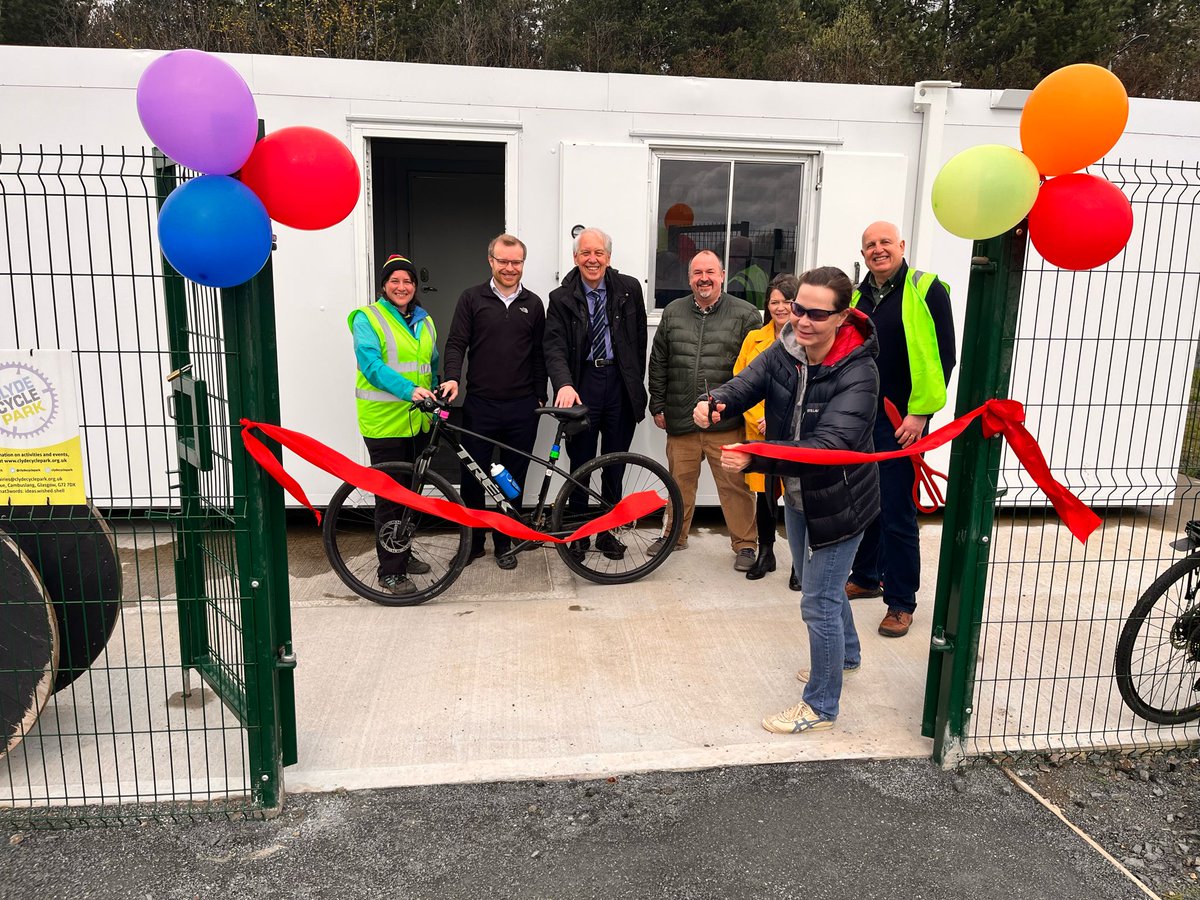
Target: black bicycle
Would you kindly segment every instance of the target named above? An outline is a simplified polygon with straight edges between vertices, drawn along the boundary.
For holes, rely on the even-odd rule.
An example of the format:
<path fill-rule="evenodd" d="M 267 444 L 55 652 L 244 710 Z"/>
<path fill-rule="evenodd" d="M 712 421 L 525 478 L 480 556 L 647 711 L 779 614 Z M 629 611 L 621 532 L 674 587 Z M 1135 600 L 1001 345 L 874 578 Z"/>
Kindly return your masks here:
<path fill-rule="evenodd" d="M 652 490 L 664 505 L 635 520 L 579 541 L 554 544 L 562 560 L 573 572 L 601 585 L 627 583 L 642 578 L 660 566 L 674 549 L 682 524 L 682 499 L 677 485 L 664 466 L 650 458 L 631 452 L 599 455 L 570 473 L 556 465 L 564 440 L 588 427 L 587 407 L 539 408 L 536 413 L 557 419 L 556 435 L 545 459 L 487 439 L 493 445 L 521 454 L 546 470 L 537 503 L 528 514 L 522 514 L 463 447 L 458 435 L 480 436 L 448 421 L 448 404 L 432 398 L 413 405 L 432 418 L 429 443 L 413 463 L 386 463 L 374 467 L 416 493 L 462 505 L 457 488 L 430 466 L 441 445 L 448 445 L 495 503 L 498 511 L 542 533 L 564 538 L 615 506 L 601 494 L 601 477 L 616 470 L 625 495 Z M 341 580 L 358 595 L 383 605 L 407 606 L 425 603 L 450 587 L 463 571 L 471 548 L 471 528 L 394 503 L 394 515 L 376 529 L 375 494 L 344 482 L 332 497 L 324 517 L 323 536 L 328 559 Z M 410 565 L 408 575 L 416 590 L 398 595 L 384 588 L 378 577 L 377 543 L 393 554 L 407 553 L 422 565 Z M 534 548 L 541 543 L 514 539 L 511 554 Z M 552 505 L 546 504 L 555 477 L 563 480 Z"/>
<path fill-rule="evenodd" d="M 1123 627 L 1116 646 L 1115 677 L 1122 699 L 1131 710 L 1141 717 L 1157 724 L 1176 725 L 1200 718 L 1200 597 L 1200 520 L 1192 520 L 1185 527 L 1186 545 L 1191 552 L 1162 573 L 1139 598 Z"/>

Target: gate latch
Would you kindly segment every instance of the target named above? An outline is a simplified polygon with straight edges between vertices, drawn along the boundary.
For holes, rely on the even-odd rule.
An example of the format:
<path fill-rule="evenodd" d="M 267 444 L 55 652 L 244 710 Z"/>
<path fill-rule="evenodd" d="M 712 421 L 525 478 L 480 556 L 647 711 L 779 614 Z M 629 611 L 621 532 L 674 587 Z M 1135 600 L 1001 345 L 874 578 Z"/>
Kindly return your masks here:
<path fill-rule="evenodd" d="M 279 669 L 295 669 L 297 665 L 297 657 L 293 649 L 286 645 L 279 648 L 277 655 L 277 660 L 276 667 Z"/>
<path fill-rule="evenodd" d="M 954 647 L 953 639 L 946 637 L 942 626 L 935 626 L 930 642 L 931 651 L 936 652 L 948 652 L 953 651 Z"/>

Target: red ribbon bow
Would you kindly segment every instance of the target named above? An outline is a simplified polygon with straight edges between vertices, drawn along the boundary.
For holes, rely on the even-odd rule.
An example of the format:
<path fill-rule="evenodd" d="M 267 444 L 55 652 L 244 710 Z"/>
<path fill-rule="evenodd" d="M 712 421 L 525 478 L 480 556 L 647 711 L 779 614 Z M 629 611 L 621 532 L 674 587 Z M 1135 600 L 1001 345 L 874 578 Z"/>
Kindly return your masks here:
<path fill-rule="evenodd" d="M 983 405 L 915 442 L 905 449 L 875 453 L 853 451 L 800 448 L 760 442 L 730 445 L 730 449 L 775 459 L 818 464 L 853 464 L 916 456 L 942 446 L 961 434 L 974 419 L 980 418 L 984 437 L 1003 436 L 1022 465 L 1049 499 L 1066 526 L 1079 541 L 1084 542 L 1101 523 L 1100 518 L 1065 487 L 1055 480 L 1035 439 L 1024 426 L 1025 414 L 1023 406 L 1015 400 L 987 400 Z"/>

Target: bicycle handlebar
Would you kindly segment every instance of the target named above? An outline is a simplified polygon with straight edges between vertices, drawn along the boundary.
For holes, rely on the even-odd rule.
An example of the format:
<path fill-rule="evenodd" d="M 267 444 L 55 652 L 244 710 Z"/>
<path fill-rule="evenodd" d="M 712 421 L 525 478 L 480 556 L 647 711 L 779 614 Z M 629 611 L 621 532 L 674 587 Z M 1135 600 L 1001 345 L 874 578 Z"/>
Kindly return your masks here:
<path fill-rule="evenodd" d="M 424 413 L 434 414 L 441 410 L 450 410 L 450 403 L 443 398 L 439 394 L 435 393 L 430 397 L 424 398 L 413 403 L 416 408 Z"/>

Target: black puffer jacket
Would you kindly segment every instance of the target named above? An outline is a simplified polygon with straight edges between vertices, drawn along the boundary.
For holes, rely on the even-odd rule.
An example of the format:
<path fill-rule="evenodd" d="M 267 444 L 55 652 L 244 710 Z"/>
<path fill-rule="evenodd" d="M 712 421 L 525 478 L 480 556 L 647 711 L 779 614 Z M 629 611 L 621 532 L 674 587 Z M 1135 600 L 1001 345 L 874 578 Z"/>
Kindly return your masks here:
<path fill-rule="evenodd" d="M 605 275 L 606 303 L 610 332 L 616 365 L 636 421 L 644 419 L 647 400 L 645 381 L 648 336 L 646 308 L 640 283 L 632 277 L 621 274 L 610 266 Z M 552 387 L 552 396 L 566 384 L 579 389 L 586 358 L 590 348 L 588 303 L 579 270 L 576 266 L 564 278 L 561 286 L 550 293 L 545 332 L 545 360 Z"/>
<path fill-rule="evenodd" d="M 739 420 L 744 411 L 765 398 L 767 440 L 794 447 L 874 452 L 872 434 L 878 402 L 879 378 L 874 358 L 877 348 L 873 326 L 864 314 L 853 311 L 840 329 L 833 348 L 810 380 L 804 351 L 787 325 L 777 341 L 728 383 L 712 392 L 717 401 L 727 404 L 721 418 Z M 754 456 L 751 470 L 784 476 L 787 503 L 804 510 L 809 546 L 814 549 L 839 543 L 861 533 L 878 514 L 880 503 L 878 468 L 876 464 L 822 465 L 789 462 Z"/>
<path fill-rule="evenodd" d="M 664 412 L 667 433 L 672 436 L 698 431 L 692 419 L 692 412 L 698 395 L 729 380 L 746 334 L 762 325 L 762 314 L 751 304 L 724 292 L 718 302 L 707 314 L 699 310 L 691 294 L 673 301 L 664 309 L 652 346 L 649 365 L 649 408 L 652 415 Z M 724 419 L 713 430 L 738 429 L 742 422 Z"/>

